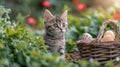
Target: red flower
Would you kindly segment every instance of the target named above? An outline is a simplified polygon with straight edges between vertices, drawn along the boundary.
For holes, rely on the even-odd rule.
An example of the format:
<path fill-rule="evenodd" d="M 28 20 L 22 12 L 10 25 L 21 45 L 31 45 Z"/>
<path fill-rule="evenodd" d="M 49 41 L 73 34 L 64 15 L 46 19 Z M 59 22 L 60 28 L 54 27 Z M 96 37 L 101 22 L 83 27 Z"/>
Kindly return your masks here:
<path fill-rule="evenodd" d="M 76 6 L 77 11 L 78 10 L 82 10 L 83 11 L 87 9 L 87 6 L 84 4 L 79 4 L 77 5 Z"/>
<path fill-rule="evenodd" d="M 120 14 L 116 13 L 117 14 L 113 14 L 113 19 L 118 20 L 120 20 Z"/>
<path fill-rule="evenodd" d="M 48 8 L 52 5 L 51 4 L 49 1 L 45 0 L 42 2 L 42 5 L 47 8 Z"/>
<path fill-rule="evenodd" d="M 30 25 L 35 25 L 36 23 L 36 22 L 35 18 L 31 17 L 27 18 L 27 23 L 32 24 Z"/>
<path fill-rule="evenodd" d="M 114 67 L 119 67 L 118 63 L 117 65 L 116 63 Z"/>

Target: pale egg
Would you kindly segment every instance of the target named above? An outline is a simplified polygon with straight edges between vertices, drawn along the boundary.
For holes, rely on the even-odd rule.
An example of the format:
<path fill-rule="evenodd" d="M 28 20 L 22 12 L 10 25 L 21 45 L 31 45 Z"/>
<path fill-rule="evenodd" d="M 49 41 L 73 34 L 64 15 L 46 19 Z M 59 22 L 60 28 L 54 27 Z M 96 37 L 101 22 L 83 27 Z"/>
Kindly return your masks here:
<path fill-rule="evenodd" d="M 109 30 L 107 31 L 106 31 L 101 41 L 104 42 L 114 41 L 115 39 L 115 33 L 114 35 L 113 31 Z"/>
<path fill-rule="evenodd" d="M 86 43 L 90 43 L 93 38 L 89 33 L 84 33 L 82 39 L 82 41 Z"/>
<path fill-rule="evenodd" d="M 109 30 L 105 32 L 104 36 L 109 35 L 113 36 L 114 40 L 115 38 L 115 33 L 114 35 L 113 31 Z"/>

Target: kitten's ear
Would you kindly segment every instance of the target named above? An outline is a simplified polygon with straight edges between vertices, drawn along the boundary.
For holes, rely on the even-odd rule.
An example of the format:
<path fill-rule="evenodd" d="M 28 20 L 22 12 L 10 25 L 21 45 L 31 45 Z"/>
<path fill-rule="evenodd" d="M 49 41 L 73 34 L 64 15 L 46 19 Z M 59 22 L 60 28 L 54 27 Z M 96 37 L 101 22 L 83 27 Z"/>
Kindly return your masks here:
<path fill-rule="evenodd" d="M 44 20 L 47 21 L 52 17 L 53 17 L 52 13 L 48 10 L 46 9 L 44 13 Z"/>
<path fill-rule="evenodd" d="M 68 11 L 67 10 L 65 11 L 64 12 L 61 16 L 62 19 L 66 21 L 67 21 L 67 15 Z"/>

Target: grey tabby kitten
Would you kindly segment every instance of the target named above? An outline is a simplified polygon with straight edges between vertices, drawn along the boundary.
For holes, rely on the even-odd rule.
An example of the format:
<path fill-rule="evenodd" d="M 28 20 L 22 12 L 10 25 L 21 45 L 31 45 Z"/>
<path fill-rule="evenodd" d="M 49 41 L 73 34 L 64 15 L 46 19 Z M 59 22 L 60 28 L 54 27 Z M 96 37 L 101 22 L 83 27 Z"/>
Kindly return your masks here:
<path fill-rule="evenodd" d="M 45 43 L 48 47 L 48 51 L 53 52 L 58 52 L 64 59 L 65 55 L 65 34 L 68 26 L 67 19 L 67 10 L 60 16 L 53 16 L 51 12 L 49 10 L 45 10 L 44 15 L 44 21 L 46 32 L 44 39 L 45 39 Z"/>

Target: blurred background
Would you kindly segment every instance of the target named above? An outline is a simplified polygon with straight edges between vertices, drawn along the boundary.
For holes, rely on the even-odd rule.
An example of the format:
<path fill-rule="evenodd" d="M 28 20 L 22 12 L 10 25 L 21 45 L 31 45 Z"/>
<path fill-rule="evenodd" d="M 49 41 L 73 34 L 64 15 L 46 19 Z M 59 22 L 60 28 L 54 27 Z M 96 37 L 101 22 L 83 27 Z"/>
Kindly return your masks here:
<path fill-rule="evenodd" d="M 45 9 L 49 9 L 54 15 L 60 15 L 64 12 L 62 11 L 68 10 L 68 21 L 69 27 L 67 33 L 66 32 L 67 45 L 69 45 L 67 51 L 70 52 L 76 50 L 77 50 L 75 46 L 77 40 L 81 39 L 82 35 L 86 32 L 90 33 L 94 38 L 97 36 L 99 29 L 103 22 L 108 19 L 112 19 L 117 21 L 118 23 L 120 20 L 120 0 L 0 0 L 0 5 L 4 6 L 11 9 L 11 13 L 9 14 L 11 18 L 11 21 L 15 21 L 15 22 L 23 25 L 35 35 L 44 35 L 44 25 L 43 20 L 44 22 L 43 16 L 43 12 L 44 14 Z M 106 30 L 111 29 L 111 26 L 108 26 L 108 28 L 106 28 Z"/>
<path fill-rule="evenodd" d="M 120 32 L 120 0 L 0 0 L 0 67 L 51 67 L 80 67 L 99 67 L 99 63 L 94 61 L 90 59 L 88 62 L 85 60 L 82 61 L 76 45 L 76 41 L 80 40 L 83 36 L 84 33 L 88 33 L 92 35 L 93 38 L 96 38 L 103 22 L 109 19 L 113 19 L 118 26 Z M 43 37 L 45 32 L 44 23 L 44 18 L 43 16 L 45 9 L 49 9 L 53 15 L 60 15 L 66 10 L 68 10 L 68 17 L 67 15 L 68 21 L 68 29 L 66 35 L 65 34 L 66 40 L 66 56 L 65 60 L 61 60 L 58 54 L 52 54 L 46 51 L 47 47 L 44 43 L 44 37 Z M 119 67 L 118 65 L 116 66 L 112 62 L 108 62 L 108 63 L 106 67 Z M 108 30 L 114 30 L 111 25 L 108 25 L 105 29 L 105 31 Z M 68 61 L 72 61 L 75 60 L 81 60 L 77 62 L 79 63 L 74 62 L 65 62 Z M 120 61 L 119 64 L 120 66 Z"/>

